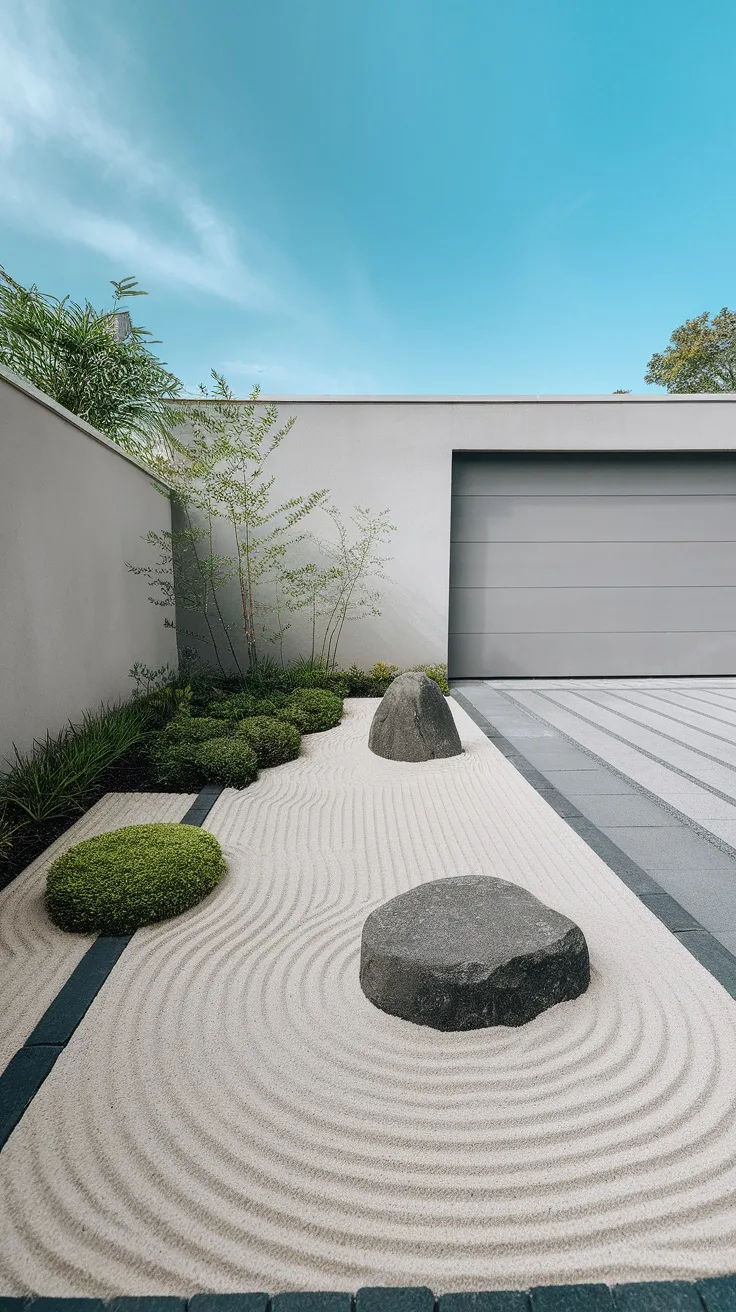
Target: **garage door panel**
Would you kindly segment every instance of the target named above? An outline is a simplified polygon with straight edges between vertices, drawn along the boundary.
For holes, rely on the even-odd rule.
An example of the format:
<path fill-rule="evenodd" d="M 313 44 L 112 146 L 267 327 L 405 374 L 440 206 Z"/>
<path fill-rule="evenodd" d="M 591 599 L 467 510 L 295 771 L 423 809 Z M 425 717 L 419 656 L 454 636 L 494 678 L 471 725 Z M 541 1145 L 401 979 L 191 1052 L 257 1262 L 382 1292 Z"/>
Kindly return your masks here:
<path fill-rule="evenodd" d="M 736 670 L 736 633 L 702 633 L 696 634 L 659 633 L 621 634 L 586 633 L 541 635 L 535 634 L 494 635 L 478 634 L 451 634 L 449 648 L 450 673 L 453 678 L 519 677 L 624 677 L 633 675 L 666 676 L 731 676 Z"/>
<path fill-rule="evenodd" d="M 710 454 L 706 459 L 694 453 L 671 454 L 664 461 L 661 456 L 644 453 L 603 453 L 582 457 L 573 453 L 498 454 L 490 463 L 485 453 L 475 455 L 465 454 L 456 461 L 454 491 L 458 494 L 546 495 L 601 494 L 660 495 L 670 493 L 719 494 L 726 490 L 736 495 L 736 468 L 730 454 Z"/>
<path fill-rule="evenodd" d="M 491 634 L 522 632 L 550 633 L 583 631 L 614 632 L 736 630 L 736 587 L 672 588 L 452 588 L 450 596 L 452 629 L 461 632 L 484 632 Z"/>
<path fill-rule="evenodd" d="M 498 587 L 673 586 L 698 586 L 705 580 L 714 585 L 736 585 L 736 543 L 680 542 L 675 551 L 671 542 L 642 543 L 631 541 L 612 544 L 606 542 L 496 542 L 490 552 L 486 542 L 454 542 L 451 556 L 451 586 Z"/>
<path fill-rule="evenodd" d="M 736 535 L 736 496 L 646 496 L 619 498 L 608 495 L 550 497 L 454 496 L 451 533 L 453 541 L 512 541 L 527 542 L 572 541 L 732 541 Z"/>

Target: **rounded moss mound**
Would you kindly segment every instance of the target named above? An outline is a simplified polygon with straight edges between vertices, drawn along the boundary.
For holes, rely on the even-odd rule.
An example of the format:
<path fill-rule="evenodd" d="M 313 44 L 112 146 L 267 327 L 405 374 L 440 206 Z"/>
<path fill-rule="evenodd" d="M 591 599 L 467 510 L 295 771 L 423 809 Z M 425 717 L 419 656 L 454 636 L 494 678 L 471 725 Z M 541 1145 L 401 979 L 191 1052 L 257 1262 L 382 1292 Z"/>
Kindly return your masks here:
<path fill-rule="evenodd" d="M 195 905 L 217 885 L 226 868 L 220 845 L 212 835 L 197 827 L 172 822 L 129 826 L 80 842 L 54 861 L 48 873 L 45 899 L 50 918 L 59 928 L 76 933 L 129 934 L 139 927 L 173 917 Z"/>
<path fill-rule="evenodd" d="M 297 690 L 291 694 L 285 706 L 278 711 L 278 717 L 289 722 L 302 733 L 312 733 L 330 729 L 340 722 L 343 706 L 342 699 L 331 692 L 321 689 L 304 689 Z"/>
<path fill-rule="evenodd" d="M 201 771 L 202 782 L 218 784 L 225 787 L 240 788 L 246 787 L 257 778 L 259 761 L 254 749 L 243 737 L 227 737 L 208 741 L 199 745 L 191 751 L 195 767 Z"/>
<path fill-rule="evenodd" d="M 256 753 L 259 767 L 271 767 L 286 763 L 299 756 L 301 737 L 298 729 L 289 722 L 265 715 L 258 715 L 243 719 L 237 726 L 236 735 L 244 738 Z"/>
<path fill-rule="evenodd" d="M 236 721 L 257 713 L 258 705 L 258 699 L 250 693 L 236 693 L 238 694 L 227 695 L 212 701 L 207 708 L 207 715 L 220 722 L 224 721 Z"/>

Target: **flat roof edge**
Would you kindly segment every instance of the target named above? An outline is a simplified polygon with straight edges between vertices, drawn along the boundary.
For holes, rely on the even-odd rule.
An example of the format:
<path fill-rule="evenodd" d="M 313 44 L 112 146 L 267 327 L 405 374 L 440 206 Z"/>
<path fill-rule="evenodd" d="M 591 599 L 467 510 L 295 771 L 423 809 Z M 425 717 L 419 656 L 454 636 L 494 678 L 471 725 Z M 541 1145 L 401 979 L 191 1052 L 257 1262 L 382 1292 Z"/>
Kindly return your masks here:
<path fill-rule="evenodd" d="M 437 404 L 453 405 L 566 404 L 652 404 L 697 402 L 736 403 L 736 392 L 699 394 L 695 393 L 676 394 L 670 393 L 647 394 L 557 395 L 425 395 L 259 395 L 255 404 L 410 404 L 414 405 Z M 216 398 L 187 398 L 187 404 L 206 405 L 219 404 Z M 235 399 L 236 404 L 252 404 L 248 397 Z"/>

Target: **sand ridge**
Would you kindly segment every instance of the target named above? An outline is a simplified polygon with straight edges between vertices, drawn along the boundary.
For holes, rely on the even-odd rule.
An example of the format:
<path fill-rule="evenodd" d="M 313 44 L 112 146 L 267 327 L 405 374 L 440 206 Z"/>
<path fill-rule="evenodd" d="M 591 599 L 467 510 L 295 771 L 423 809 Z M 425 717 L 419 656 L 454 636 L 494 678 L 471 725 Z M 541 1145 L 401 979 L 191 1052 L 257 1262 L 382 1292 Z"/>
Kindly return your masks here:
<path fill-rule="evenodd" d="M 46 915 L 43 899 L 48 869 L 54 860 L 76 843 L 127 824 L 180 820 L 195 798 L 179 794 L 110 794 L 104 796 L 42 853 L 0 893 L 0 991 L 2 999 L 0 1010 L 0 1070 L 4 1069 L 17 1050 L 24 1042 L 94 940 L 94 935 L 68 934 L 56 928 Z"/>
<path fill-rule="evenodd" d="M 300 760 L 263 774 L 245 793 L 224 792 L 205 825 L 221 839 L 230 863 L 226 878 L 205 903 L 177 920 L 138 932 L 0 1157 L 0 1291 L 97 1295 L 358 1287 L 362 1284 L 429 1284 L 437 1290 L 522 1287 L 549 1282 L 692 1277 L 732 1270 L 736 1251 L 736 1004 L 501 756 L 455 704 L 464 756 L 421 766 L 384 761 L 366 749 L 373 701 L 348 701 L 340 729 L 305 739 Z M 581 999 L 555 1007 L 522 1028 L 445 1035 L 389 1017 L 368 1004 L 357 983 L 363 918 L 381 901 L 423 880 L 473 871 L 513 879 L 582 925 L 591 949 L 592 985 Z"/>

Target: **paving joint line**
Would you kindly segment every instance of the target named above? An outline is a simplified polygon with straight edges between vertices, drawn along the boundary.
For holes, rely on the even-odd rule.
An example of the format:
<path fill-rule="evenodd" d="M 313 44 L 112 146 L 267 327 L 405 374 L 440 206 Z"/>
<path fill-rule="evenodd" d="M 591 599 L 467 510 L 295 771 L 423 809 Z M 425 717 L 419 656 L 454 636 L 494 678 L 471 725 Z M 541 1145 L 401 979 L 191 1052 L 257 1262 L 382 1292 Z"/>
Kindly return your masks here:
<path fill-rule="evenodd" d="M 664 925 L 736 1001 L 736 958 L 694 917 L 688 912 L 652 877 L 565 797 L 487 718 L 460 691 L 453 688 L 451 695 L 504 756 L 556 812 L 608 866 L 650 912 Z"/>
<path fill-rule="evenodd" d="M 98 935 L 56 995 L 22 1046 L 12 1057 L 0 1075 L 0 1152 L 20 1121 L 114 968 L 133 936 Z M 221 786 L 207 785 L 200 792 L 179 823 L 201 826 L 222 791 Z M 4 1312 L 2 1298 L 0 1298 L 0 1312 Z"/>
<path fill-rule="evenodd" d="M 494 691 L 515 709 L 520 710 L 556 734 L 579 751 L 583 752 L 655 804 L 675 817 L 718 850 L 736 861 L 736 848 L 642 784 L 600 755 L 591 748 L 583 745 L 569 734 L 546 720 L 536 711 L 515 700 L 512 695 L 493 685 Z M 556 708 L 577 716 L 585 723 L 644 756 L 663 768 L 689 781 L 714 796 L 736 808 L 736 799 L 647 751 L 579 714 L 556 702 L 551 698 L 547 698 Z"/>

